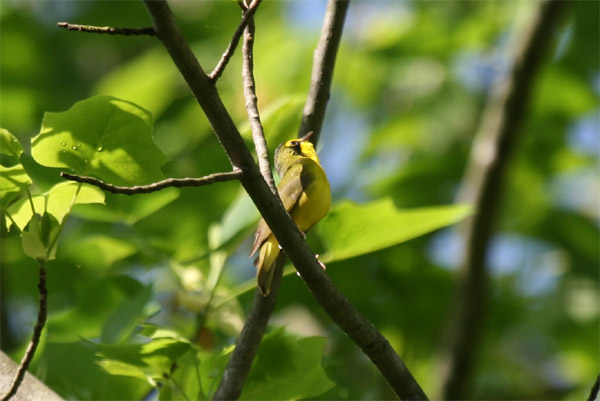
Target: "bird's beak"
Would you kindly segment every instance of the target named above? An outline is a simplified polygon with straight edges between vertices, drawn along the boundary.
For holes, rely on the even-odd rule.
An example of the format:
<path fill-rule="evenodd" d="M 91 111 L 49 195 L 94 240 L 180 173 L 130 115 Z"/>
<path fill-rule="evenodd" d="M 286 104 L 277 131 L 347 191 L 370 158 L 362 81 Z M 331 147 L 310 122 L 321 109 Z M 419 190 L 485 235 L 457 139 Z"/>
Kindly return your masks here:
<path fill-rule="evenodd" d="M 309 141 L 310 137 L 314 134 L 314 131 L 311 131 L 309 132 L 299 140 L 302 142 L 304 142 Z"/>

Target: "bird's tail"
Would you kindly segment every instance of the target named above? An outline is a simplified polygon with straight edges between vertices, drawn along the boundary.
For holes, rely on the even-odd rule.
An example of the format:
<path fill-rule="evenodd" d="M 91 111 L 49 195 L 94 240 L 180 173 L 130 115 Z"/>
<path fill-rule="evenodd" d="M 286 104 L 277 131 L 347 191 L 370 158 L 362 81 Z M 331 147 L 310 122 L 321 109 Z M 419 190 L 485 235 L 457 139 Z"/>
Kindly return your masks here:
<path fill-rule="evenodd" d="M 257 269 L 257 281 L 259 290 L 263 296 L 267 296 L 270 292 L 272 279 L 273 278 L 275 263 L 280 252 L 279 244 L 273 235 L 270 235 L 268 239 L 261 245 L 259 256 L 256 258 L 254 263 Z"/>

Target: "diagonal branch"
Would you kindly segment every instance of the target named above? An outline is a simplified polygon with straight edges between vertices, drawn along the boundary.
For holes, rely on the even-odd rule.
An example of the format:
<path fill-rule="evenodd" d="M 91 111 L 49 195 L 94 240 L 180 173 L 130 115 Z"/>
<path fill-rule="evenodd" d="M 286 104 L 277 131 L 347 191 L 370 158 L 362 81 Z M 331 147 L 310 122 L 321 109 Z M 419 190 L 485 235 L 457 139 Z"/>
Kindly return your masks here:
<path fill-rule="evenodd" d="M 65 22 L 58 22 L 57 25 L 59 28 L 63 28 L 69 30 L 81 32 L 115 35 L 134 36 L 145 35 L 154 36 L 155 32 L 153 27 L 137 28 L 117 28 L 106 26 L 103 27 L 87 25 L 73 24 Z"/>
<path fill-rule="evenodd" d="M 215 81 L 221 76 L 229 61 L 233 55 L 241 37 L 248 23 L 252 20 L 253 16 L 262 0 L 255 0 L 244 10 L 242 19 L 233 36 L 226 50 L 212 72 L 208 74 L 209 78 Z"/>
<path fill-rule="evenodd" d="M 414 400 L 426 399 L 426 396 L 410 372 L 385 338 L 354 308 L 323 271 L 319 263 L 305 241 L 303 235 L 282 206 L 279 200 L 272 192 L 260 172 L 229 114 L 224 106 L 213 82 L 204 72 L 178 27 L 167 3 L 163 0 L 143 0 L 153 20 L 157 35 L 162 42 L 202 108 L 214 131 L 233 165 L 243 170 L 240 181 L 271 229 L 288 258 L 291 260 L 316 299 L 339 327 L 343 329 L 373 362 L 400 398 Z"/>
<path fill-rule="evenodd" d="M 466 245 L 461 276 L 461 287 L 458 312 L 455 318 L 448 358 L 446 362 L 442 399 L 463 399 L 467 396 L 466 391 L 482 333 L 482 327 L 488 301 L 488 274 L 486 268 L 486 258 L 489 241 L 492 236 L 502 194 L 502 184 L 525 112 L 535 75 L 553 36 L 552 31 L 559 16 L 563 2 L 559 0 L 542 0 L 526 33 L 517 37 L 519 44 L 511 73 L 504 82 L 498 82 L 492 92 L 474 143 L 461 194 L 462 201 L 475 204 L 477 212 L 466 224 Z"/>
<path fill-rule="evenodd" d="M 244 383 L 249 372 L 253 361 L 259 347 L 270 317 L 275 307 L 282 278 L 283 268 L 286 259 L 284 254 L 281 253 L 276 263 L 270 293 L 266 297 L 261 294 L 258 289 L 255 292 L 254 297 L 246 318 L 242 331 L 237 339 L 235 347 L 224 371 L 223 376 L 218 388 L 213 397 L 213 400 L 232 400 L 240 397 Z"/>
<path fill-rule="evenodd" d="M 334 70 L 337 53 L 349 4 L 349 0 L 331 0 L 328 4 L 320 39 L 314 54 L 311 82 L 308 97 L 304 109 L 298 137 L 302 137 L 312 131 L 314 132 L 310 140 L 316 145 L 319 138 L 325 115 L 326 108 L 330 95 L 330 91 Z"/>
<path fill-rule="evenodd" d="M 93 177 L 83 176 L 62 172 L 61 176 L 69 180 L 92 185 L 109 192 L 117 194 L 122 194 L 131 195 L 154 192 L 171 187 L 196 187 L 208 185 L 219 182 L 235 180 L 239 180 L 242 175 L 242 170 L 235 169 L 231 172 L 216 173 L 199 178 L 183 178 L 179 179 L 173 178 L 166 179 L 152 184 L 128 187 L 122 186 L 117 186 L 103 181 Z"/>

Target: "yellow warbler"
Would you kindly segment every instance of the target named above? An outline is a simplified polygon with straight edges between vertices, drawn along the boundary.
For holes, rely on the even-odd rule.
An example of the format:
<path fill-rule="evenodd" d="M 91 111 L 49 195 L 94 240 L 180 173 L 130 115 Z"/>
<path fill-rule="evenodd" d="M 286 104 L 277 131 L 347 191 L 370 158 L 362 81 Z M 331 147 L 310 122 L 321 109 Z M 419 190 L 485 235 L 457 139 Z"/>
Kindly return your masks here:
<path fill-rule="evenodd" d="M 301 138 L 287 141 L 279 146 L 275 153 L 275 167 L 281 180 L 277 188 L 284 207 L 302 232 L 306 232 L 321 219 L 325 216 L 331 205 L 331 195 L 330 186 L 326 175 L 319 162 L 316 152 L 312 143 L 308 141 L 312 132 Z M 270 291 L 275 262 L 280 252 L 280 248 L 278 242 L 265 221 L 261 219 L 258 224 L 251 256 L 260 248 L 259 254 L 254 263 L 257 269 L 257 277 L 258 287 L 263 296 L 267 296 Z"/>

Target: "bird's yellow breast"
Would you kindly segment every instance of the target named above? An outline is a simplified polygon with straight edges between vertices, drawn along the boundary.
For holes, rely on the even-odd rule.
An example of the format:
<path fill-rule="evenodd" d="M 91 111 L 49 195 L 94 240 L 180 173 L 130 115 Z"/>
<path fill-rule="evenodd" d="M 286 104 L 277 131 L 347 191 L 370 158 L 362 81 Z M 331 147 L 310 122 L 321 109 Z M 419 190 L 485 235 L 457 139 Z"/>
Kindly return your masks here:
<path fill-rule="evenodd" d="M 311 159 L 306 159 L 302 161 L 302 176 L 305 177 L 306 184 L 294 208 L 290 211 L 290 215 L 301 231 L 305 232 L 309 229 L 327 214 L 331 204 L 331 199 L 330 186 L 328 180 L 324 171 L 320 165 Z"/>

